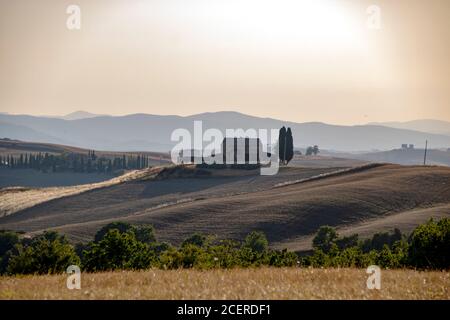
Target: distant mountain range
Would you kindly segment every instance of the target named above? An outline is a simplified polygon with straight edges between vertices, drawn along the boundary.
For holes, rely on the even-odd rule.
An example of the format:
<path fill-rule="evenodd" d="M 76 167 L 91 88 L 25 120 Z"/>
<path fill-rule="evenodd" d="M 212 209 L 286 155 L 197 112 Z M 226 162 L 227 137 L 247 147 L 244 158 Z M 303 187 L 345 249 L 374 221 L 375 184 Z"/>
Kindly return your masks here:
<path fill-rule="evenodd" d="M 85 111 L 76 111 L 74 112 L 61 117 L 56 117 L 58 118 L 66 120 L 76 120 L 92 118 L 101 116 L 105 116 L 107 115 L 102 115 L 90 113 Z"/>
<path fill-rule="evenodd" d="M 395 128 L 412 130 L 430 133 L 446 135 L 450 135 L 450 122 L 439 120 L 426 119 L 417 120 L 404 122 L 389 122 L 369 123 L 369 125 L 378 125 L 390 127 Z"/>
<path fill-rule="evenodd" d="M 216 128 L 225 133 L 225 129 L 250 128 L 279 128 L 284 125 L 291 127 L 293 134 L 295 147 L 303 147 L 316 144 L 323 149 L 347 152 L 352 152 L 394 149 L 405 143 L 422 147 L 428 139 L 430 148 L 450 148 L 450 134 L 442 134 L 446 128 L 450 133 L 450 123 L 441 125 L 441 134 L 422 132 L 416 128 L 394 128 L 390 125 L 369 124 L 365 125 L 349 126 L 333 125 L 317 122 L 297 123 L 268 118 L 255 117 L 236 112 L 225 112 L 205 113 L 189 116 L 137 114 L 122 116 L 112 116 L 98 115 L 79 111 L 61 118 L 32 116 L 26 115 L 0 114 L 0 138 L 18 139 L 24 141 L 31 141 L 62 144 L 85 148 L 116 151 L 156 151 L 167 152 L 176 144 L 170 140 L 172 131 L 178 128 L 186 128 L 193 133 L 193 120 L 203 120 L 203 129 Z M 436 130 L 438 126 L 430 126 L 430 130 L 434 128 Z"/>

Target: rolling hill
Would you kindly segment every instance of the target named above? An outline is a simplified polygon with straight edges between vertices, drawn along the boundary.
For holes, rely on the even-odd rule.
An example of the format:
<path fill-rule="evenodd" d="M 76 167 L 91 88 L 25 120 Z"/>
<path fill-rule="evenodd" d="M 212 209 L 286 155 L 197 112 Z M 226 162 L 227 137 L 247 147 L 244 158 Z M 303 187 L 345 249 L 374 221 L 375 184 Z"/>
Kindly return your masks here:
<path fill-rule="evenodd" d="M 75 147 L 66 145 L 47 143 L 31 142 L 7 139 L 0 139 L 0 154 L 3 155 L 7 154 L 18 155 L 25 153 L 46 153 L 58 155 L 65 153 L 71 153 L 87 155 L 90 149 Z M 167 162 L 170 160 L 170 154 L 168 153 L 141 151 L 132 152 L 108 151 L 94 150 L 98 156 L 113 157 L 118 157 L 129 154 L 142 154 L 147 155 L 150 159 Z"/>
<path fill-rule="evenodd" d="M 324 152 L 322 153 L 337 157 L 373 162 L 380 162 L 407 165 L 418 165 L 423 164 L 424 158 L 424 149 L 417 148 L 419 149 L 408 149 L 404 150 L 400 149 L 395 149 L 387 151 L 383 151 L 364 153 L 341 153 L 332 152 L 330 153 Z M 445 151 L 436 149 L 428 149 L 427 151 L 426 164 L 433 165 L 450 166 L 450 150 Z"/>
<path fill-rule="evenodd" d="M 69 186 L 96 183 L 107 180 L 124 173 L 121 169 L 113 172 L 76 172 L 72 171 L 58 172 L 31 169 L 27 168 L 16 168 L 12 169 L 0 166 L 0 188 L 16 186 L 27 187 L 46 187 Z M 27 142 L 16 140 L 0 139 L 0 155 L 3 159 L 11 155 L 17 159 L 20 155 L 42 153 L 40 154 L 60 155 L 65 153 L 87 155 L 90 150 L 86 149 L 58 144 Z M 158 166 L 170 164 L 171 161 L 169 153 L 148 152 L 127 152 L 101 151 L 95 150 L 97 156 L 111 159 L 118 158 L 125 156 L 133 156 L 144 155 L 147 157 L 149 166 Z"/>
<path fill-rule="evenodd" d="M 72 241 L 89 241 L 100 227 L 112 221 L 121 220 L 136 224 L 154 224 L 159 239 L 177 244 L 185 238 L 195 232 L 214 234 L 221 238 L 241 239 L 250 231 L 263 230 L 275 247 L 306 250 L 312 234 L 322 225 L 333 225 L 344 234 L 358 231 L 364 237 L 379 231 L 387 231 L 396 227 L 407 232 L 432 217 L 450 216 L 450 168 L 433 166 L 406 166 L 379 164 L 370 164 L 349 169 L 284 167 L 276 176 L 259 176 L 256 171 L 236 172 L 224 170 L 206 170 L 202 172 L 192 168 L 169 167 L 150 177 L 145 175 L 116 183 L 35 203 L 31 206 L 24 206 L 0 218 L 0 228 L 24 231 L 28 233 L 39 233 L 46 229 L 53 229 L 67 234 Z M 12 192 L 24 192 L 22 198 L 26 202 L 28 192 L 35 192 L 35 198 L 41 199 L 47 189 L 25 190 L 5 190 L 0 196 L 1 203 L 18 196 Z"/>

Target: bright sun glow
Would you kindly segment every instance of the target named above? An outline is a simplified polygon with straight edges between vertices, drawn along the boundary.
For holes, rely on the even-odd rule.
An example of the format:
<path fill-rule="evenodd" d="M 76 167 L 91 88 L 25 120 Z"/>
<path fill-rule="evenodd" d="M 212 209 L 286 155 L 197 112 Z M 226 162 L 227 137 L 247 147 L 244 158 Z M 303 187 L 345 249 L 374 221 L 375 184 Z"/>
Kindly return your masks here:
<path fill-rule="evenodd" d="M 188 26 L 187 32 L 192 32 L 197 36 L 207 36 L 212 41 L 222 41 L 235 44 L 246 43 L 246 44 L 275 45 L 294 48 L 307 48 L 311 50 L 333 48 L 337 50 L 356 48 L 362 44 L 361 25 L 345 8 L 345 3 L 327 0 L 202 0 L 180 1 L 162 1 L 158 4 L 146 2 L 137 8 L 141 13 L 146 12 L 146 19 L 157 19 L 181 28 Z"/>

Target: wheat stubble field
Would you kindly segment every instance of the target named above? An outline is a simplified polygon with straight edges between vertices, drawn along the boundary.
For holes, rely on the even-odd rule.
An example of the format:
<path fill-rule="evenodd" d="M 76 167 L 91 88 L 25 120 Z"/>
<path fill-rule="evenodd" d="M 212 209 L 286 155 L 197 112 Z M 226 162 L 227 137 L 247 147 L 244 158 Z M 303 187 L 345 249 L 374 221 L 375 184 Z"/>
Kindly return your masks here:
<path fill-rule="evenodd" d="M 195 232 L 214 235 L 221 239 L 231 239 L 242 240 L 250 231 L 263 231 L 274 248 L 298 251 L 310 249 L 311 237 L 321 225 L 333 225 L 342 235 L 357 232 L 362 238 L 371 236 L 377 232 L 391 231 L 395 227 L 406 233 L 410 232 L 418 225 L 431 219 L 450 216 L 450 168 L 434 166 L 404 166 L 384 164 L 372 164 L 353 168 L 349 171 L 342 168 L 317 168 L 285 167 L 275 176 L 260 176 L 259 172 L 218 170 L 206 171 L 179 167 L 134 172 L 113 181 L 78 187 L 90 189 L 79 191 L 77 187 L 32 189 L 21 192 L 9 190 L 0 193 L 0 229 L 19 231 L 32 235 L 41 233 L 46 230 L 54 230 L 66 235 L 73 242 L 89 242 L 100 228 L 109 223 L 118 220 L 134 224 L 151 224 L 155 227 L 158 240 L 177 245 Z M 1 211 L 10 213 L 1 217 Z"/>
<path fill-rule="evenodd" d="M 260 268 L 252 269 L 210 270 L 206 271 L 196 270 L 160 270 L 112 272 L 81 275 L 81 290 L 67 290 L 66 275 L 9 277 L 0 277 L 0 299 L 263 299 L 432 299 L 450 300 L 450 273 L 433 271 L 422 272 L 411 270 L 382 270 L 380 290 L 370 290 L 366 288 L 367 275 L 364 269 L 320 269 L 298 268 Z"/>

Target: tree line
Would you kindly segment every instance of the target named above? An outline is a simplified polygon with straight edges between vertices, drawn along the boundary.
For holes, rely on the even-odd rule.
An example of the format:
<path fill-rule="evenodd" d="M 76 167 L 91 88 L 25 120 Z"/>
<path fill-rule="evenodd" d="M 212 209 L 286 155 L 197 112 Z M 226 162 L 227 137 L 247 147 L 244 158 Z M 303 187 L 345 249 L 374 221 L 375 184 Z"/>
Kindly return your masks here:
<path fill-rule="evenodd" d="M 17 155 L 0 155 L 0 167 L 15 169 L 33 169 L 44 172 L 66 172 L 89 173 L 97 172 L 98 173 L 112 173 L 117 170 L 122 170 L 141 169 L 149 167 L 149 157 L 143 154 L 133 155 L 125 155 L 113 157 L 97 156 L 94 150 L 89 150 L 88 154 L 70 153 L 65 153 L 58 155 L 46 153 L 28 153 Z"/>
<path fill-rule="evenodd" d="M 432 220 L 417 227 L 408 237 L 397 230 L 392 233 L 377 233 L 372 238 L 361 241 L 357 235 L 340 237 L 334 228 L 326 226 L 320 228 L 313 240 L 313 251 L 302 255 L 286 250 L 271 250 L 266 236 L 261 232 L 252 232 L 241 242 L 233 240 L 218 240 L 213 237 L 197 233 L 185 239 L 180 246 L 176 247 L 166 243 L 157 241 L 153 227 L 148 225 L 135 226 L 122 222 L 113 222 L 100 229 L 91 242 L 85 244 L 79 243 L 74 246 L 63 236 L 52 230 L 31 238 L 21 237 L 18 233 L 10 231 L 0 231 L 0 273 L 9 275 L 20 274 L 38 274 L 63 273 L 69 265 L 79 265 L 83 271 L 95 272 L 117 270 L 140 270 L 152 268 L 170 269 L 187 268 L 195 268 L 202 269 L 267 266 L 280 267 L 350 267 L 365 268 L 371 264 L 387 268 L 450 269 L 450 219 L 445 218 L 439 221 Z"/>

